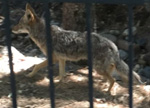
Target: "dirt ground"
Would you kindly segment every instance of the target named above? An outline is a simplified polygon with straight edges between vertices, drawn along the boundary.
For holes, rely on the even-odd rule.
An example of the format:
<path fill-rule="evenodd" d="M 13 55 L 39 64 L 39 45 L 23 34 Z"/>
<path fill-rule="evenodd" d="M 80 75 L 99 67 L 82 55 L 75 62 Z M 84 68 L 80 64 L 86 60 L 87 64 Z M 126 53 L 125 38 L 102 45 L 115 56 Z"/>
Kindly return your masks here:
<path fill-rule="evenodd" d="M 54 67 L 55 95 L 55 102 L 56 108 L 88 108 L 89 104 L 88 99 L 89 101 L 88 92 L 88 71 L 87 67 L 81 67 L 72 63 L 68 62 L 67 65 L 67 69 L 65 70 L 68 70 L 67 75 L 63 80 L 62 82 L 55 82 L 57 81 L 58 71 L 58 67 L 57 63 Z M 15 72 L 16 78 L 17 96 L 17 100 L 18 108 L 50 108 L 49 82 L 48 73 L 47 68 L 41 69 L 33 78 L 29 78 L 25 76 L 32 71 L 33 67 L 32 65 L 32 67 L 18 72 Z M 94 104 L 94 108 L 128 108 L 129 95 L 128 92 L 128 87 L 123 86 L 123 82 L 116 82 L 110 94 L 105 91 L 108 89 L 108 84 L 103 77 L 99 75 L 95 72 L 93 72 L 94 88 L 94 98 L 93 96 Z M 11 95 L 12 97 L 10 86 L 10 75 L 6 73 L 1 73 L 0 71 L 0 108 L 12 108 Z M 132 88 L 134 88 L 133 95 L 134 108 L 149 108 L 150 106 L 150 86 L 148 85 L 137 85 Z M 25 58 L 24 60 L 19 63 L 26 61 Z M 22 67 L 24 66 L 23 64 Z"/>

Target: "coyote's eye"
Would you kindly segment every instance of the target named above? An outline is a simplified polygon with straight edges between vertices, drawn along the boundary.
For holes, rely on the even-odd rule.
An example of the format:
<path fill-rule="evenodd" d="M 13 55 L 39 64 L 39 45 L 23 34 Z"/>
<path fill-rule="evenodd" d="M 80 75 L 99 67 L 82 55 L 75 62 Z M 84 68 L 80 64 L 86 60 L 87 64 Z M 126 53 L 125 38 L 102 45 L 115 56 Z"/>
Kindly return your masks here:
<path fill-rule="evenodd" d="M 27 18 L 30 19 L 31 17 L 30 13 L 29 15 L 28 13 Z"/>

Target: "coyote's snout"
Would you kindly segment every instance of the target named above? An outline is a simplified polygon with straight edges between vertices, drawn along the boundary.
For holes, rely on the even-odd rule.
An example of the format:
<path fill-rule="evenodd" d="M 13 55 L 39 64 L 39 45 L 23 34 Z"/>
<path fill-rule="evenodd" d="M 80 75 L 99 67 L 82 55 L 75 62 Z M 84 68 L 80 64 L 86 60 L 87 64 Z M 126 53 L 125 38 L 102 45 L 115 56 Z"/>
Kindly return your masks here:
<path fill-rule="evenodd" d="M 61 79 L 65 74 L 65 67 L 66 61 L 77 61 L 83 59 L 87 59 L 87 49 L 86 38 L 87 34 L 85 31 L 84 33 L 73 31 L 68 31 L 54 25 L 53 25 L 49 28 L 51 29 L 53 52 L 53 63 L 57 62 L 58 60 L 59 64 L 59 75 Z M 111 41 L 95 33 L 91 33 L 92 51 L 93 68 L 100 74 L 104 76 L 105 78 L 109 80 L 110 84 L 108 91 L 110 91 L 115 81 L 111 74 L 113 71 L 117 71 L 120 76 L 122 77 L 125 82 L 128 82 L 128 74 L 129 70 L 128 66 L 124 61 L 120 59 L 118 49 L 116 45 Z M 28 32 L 30 37 L 41 50 L 45 55 L 47 55 L 47 51 L 45 35 L 45 23 L 42 18 L 39 18 L 29 4 L 26 5 L 26 10 L 24 16 L 20 19 L 19 24 L 13 27 L 13 32 L 17 33 L 18 32 Z M 44 67 L 47 66 L 47 60 L 46 60 L 40 64 L 36 65 L 31 73 L 28 74 L 29 77 L 32 77 L 39 69 Z M 133 80 L 138 83 L 141 82 L 140 76 L 134 72 L 133 73 Z"/>

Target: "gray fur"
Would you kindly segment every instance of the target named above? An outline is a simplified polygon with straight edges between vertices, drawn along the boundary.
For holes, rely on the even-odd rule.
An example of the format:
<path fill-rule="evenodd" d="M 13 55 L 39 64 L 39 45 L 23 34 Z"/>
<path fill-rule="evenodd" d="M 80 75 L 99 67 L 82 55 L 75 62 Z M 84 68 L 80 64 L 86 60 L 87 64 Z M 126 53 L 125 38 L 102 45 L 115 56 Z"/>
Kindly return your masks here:
<path fill-rule="evenodd" d="M 83 59 L 87 59 L 87 42 L 86 38 L 87 34 L 85 31 L 84 33 L 73 31 L 67 31 L 55 25 L 52 25 L 51 28 L 51 32 L 53 43 L 53 53 L 59 58 L 65 59 L 67 61 L 77 61 Z M 100 74 L 104 75 L 106 73 L 110 73 L 108 69 L 109 67 L 112 63 L 115 64 L 117 71 L 125 80 L 128 80 L 128 73 L 129 71 L 128 66 L 125 62 L 120 59 L 118 49 L 116 45 L 111 41 L 106 38 L 101 36 L 101 35 L 95 33 L 91 33 L 92 43 L 92 52 L 93 66 L 96 71 Z M 42 20 L 41 21 L 41 27 L 38 29 L 42 32 L 37 32 L 37 28 L 31 30 L 30 35 L 31 37 L 40 48 L 43 52 L 45 55 L 46 53 L 46 47 L 45 30 L 45 26 Z M 140 77 L 137 78 L 137 75 L 133 74 L 136 79 L 139 82 L 141 82 Z M 33 36 L 32 34 L 38 34 Z"/>

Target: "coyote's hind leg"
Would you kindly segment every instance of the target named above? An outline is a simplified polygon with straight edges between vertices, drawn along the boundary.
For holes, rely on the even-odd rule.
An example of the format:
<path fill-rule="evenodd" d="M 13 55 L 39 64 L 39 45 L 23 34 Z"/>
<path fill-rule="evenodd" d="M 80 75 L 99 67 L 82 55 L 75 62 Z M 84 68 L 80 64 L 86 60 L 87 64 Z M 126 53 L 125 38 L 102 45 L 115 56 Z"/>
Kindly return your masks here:
<path fill-rule="evenodd" d="M 107 92 L 110 92 L 113 86 L 115 81 L 113 77 L 109 74 L 105 75 L 105 78 L 106 76 L 108 80 L 110 84 L 108 89 Z"/>
<path fill-rule="evenodd" d="M 114 78 L 111 76 L 111 74 L 115 69 L 115 63 L 114 65 L 113 63 L 109 65 L 106 70 L 102 72 L 97 72 L 104 77 L 104 78 L 108 80 L 110 84 L 108 89 L 107 92 L 110 92 L 115 82 Z"/>
<path fill-rule="evenodd" d="M 116 68 L 114 63 L 111 63 L 109 67 L 108 68 L 107 73 L 106 71 L 105 77 L 107 77 L 107 79 L 108 79 L 110 84 L 107 92 L 110 92 L 115 82 L 114 78 L 111 76 L 111 74 L 114 70 L 115 71 Z"/>

